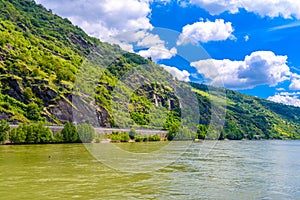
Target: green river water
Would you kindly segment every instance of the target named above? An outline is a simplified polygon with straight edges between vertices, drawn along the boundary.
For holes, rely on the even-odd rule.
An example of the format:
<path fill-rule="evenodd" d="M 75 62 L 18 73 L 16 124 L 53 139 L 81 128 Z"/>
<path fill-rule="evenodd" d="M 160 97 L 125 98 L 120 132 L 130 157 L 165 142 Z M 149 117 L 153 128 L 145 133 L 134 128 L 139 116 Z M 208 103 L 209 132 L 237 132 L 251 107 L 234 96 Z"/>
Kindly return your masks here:
<path fill-rule="evenodd" d="M 137 171 L 140 173 L 121 172 L 112 165 L 108 166 L 92 154 L 87 149 L 96 145 L 106 145 L 104 144 L 93 144 L 88 147 L 82 144 L 25 145 L 16 146 L 10 145 L 0 145 L 0 199 L 6 200 L 17 199 L 127 199 L 253 199 L 300 199 L 300 141 L 224 141 L 218 142 L 208 141 L 197 143 L 191 143 L 183 154 L 174 161 L 163 167 L 149 172 Z M 117 144 L 118 148 L 128 151 L 142 152 L 146 154 L 160 147 L 161 143 L 133 144 Z M 158 152 L 154 165 L 164 163 L 166 158 Z M 113 153 L 107 157 L 118 160 L 120 155 Z M 175 145 L 173 151 L 185 151 L 181 147 Z M 133 160 L 127 160 L 133 165 L 141 164 Z"/>

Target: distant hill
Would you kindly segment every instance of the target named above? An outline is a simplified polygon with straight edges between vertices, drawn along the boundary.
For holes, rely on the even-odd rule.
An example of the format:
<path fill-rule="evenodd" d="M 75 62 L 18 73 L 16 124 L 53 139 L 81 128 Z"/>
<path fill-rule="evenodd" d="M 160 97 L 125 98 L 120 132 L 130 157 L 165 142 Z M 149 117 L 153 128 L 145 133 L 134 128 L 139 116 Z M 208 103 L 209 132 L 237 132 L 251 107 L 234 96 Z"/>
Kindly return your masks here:
<path fill-rule="evenodd" d="M 0 0 L 0 119 L 5 119 L 11 122 L 27 122 L 44 121 L 50 123 L 60 124 L 69 121 L 74 121 L 72 111 L 78 109 L 74 103 L 74 94 L 81 99 L 84 108 L 91 106 L 88 101 L 94 99 L 97 105 L 93 105 L 97 116 L 91 123 L 101 126 L 116 127 L 131 125 L 129 121 L 134 121 L 136 126 L 147 128 L 161 128 L 176 132 L 180 126 L 181 106 L 173 89 L 167 86 L 167 82 L 147 82 L 138 88 L 130 97 L 130 105 L 128 109 L 129 115 L 118 111 L 118 116 L 113 115 L 112 103 L 114 96 L 114 89 L 119 80 L 127 73 L 141 65 L 148 65 L 157 70 L 153 72 L 145 70 L 141 72 L 145 77 L 151 74 L 161 80 L 172 79 L 172 77 L 149 59 L 145 59 L 137 55 L 123 51 L 117 46 L 102 42 L 97 39 L 90 37 L 79 28 L 73 25 L 68 19 L 64 19 L 54 14 L 50 11 L 30 0 Z M 275 103 L 262 99 L 245 95 L 231 90 L 224 90 L 227 97 L 214 95 L 218 88 L 209 87 L 191 82 L 192 90 L 196 95 L 198 100 L 200 115 L 198 130 L 198 137 L 201 138 L 208 128 L 211 121 L 212 107 L 211 98 L 227 101 L 226 106 L 218 109 L 226 109 L 226 117 L 223 131 L 216 129 L 216 135 L 222 139 L 262 138 L 269 139 L 300 139 L 300 108 Z M 74 93 L 79 74 L 85 60 L 95 49 L 101 59 L 96 64 L 106 69 L 99 80 L 91 80 L 96 83 L 94 88 L 95 94 L 89 97 L 83 92 Z M 161 115 L 151 116 L 151 110 L 163 106 L 166 122 L 162 123 L 160 119 Z M 94 77 L 93 71 L 89 71 L 84 75 L 89 78 Z M 79 113 L 76 120 L 84 120 L 86 116 Z M 217 139 L 213 134 L 205 136 Z M 122 125 L 117 119 L 122 119 Z"/>

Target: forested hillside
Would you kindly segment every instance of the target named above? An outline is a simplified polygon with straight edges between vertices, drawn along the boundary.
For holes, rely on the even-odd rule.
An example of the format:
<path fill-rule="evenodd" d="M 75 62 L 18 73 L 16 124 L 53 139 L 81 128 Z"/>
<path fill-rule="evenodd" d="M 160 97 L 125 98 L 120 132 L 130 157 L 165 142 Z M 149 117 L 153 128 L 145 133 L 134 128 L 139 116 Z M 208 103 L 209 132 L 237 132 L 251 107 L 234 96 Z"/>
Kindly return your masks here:
<path fill-rule="evenodd" d="M 40 122 L 60 124 L 73 120 L 72 111 L 77 109 L 73 99 L 74 95 L 83 99 L 82 104 L 88 104 L 88 99 L 95 100 L 94 108 L 97 117 L 91 123 L 98 126 L 115 127 L 121 127 L 130 126 L 137 127 L 166 129 L 173 133 L 178 132 L 181 121 L 181 106 L 174 90 L 168 86 L 168 80 L 174 80 L 171 76 L 149 59 L 145 59 L 137 55 L 123 51 L 118 46 L 104 43 L 87 35 L 79 28 L 75 26 L 67 19 L 63 19 L 30 0 L 0 0 L 0 119 L 4 119 L 10 122 Z M 287 138 L 300 139 L 300 121 L 298 117 L 300 113 L 300 109 L 241 94 L 230 90 L 225 90 L 227 98 L 215 96 L 212 91 L 218 89 L 192 83 L 192 91 L 197 95 L 200 115 L 197 138 L 209 137 L 213 139 L 272 138 Z M 152 66 L 153 72 L 145 69 L 140 71 L 145 77 L 153 76 L 157 79 L 149 79 L 132 93 L 129 100 L 130 104 L 128 109 L 129 115 L 124 112 L 114 113 L 113 103 L 115 96 L 114 89 L 123 75 L 128 73 L 133 69 L 142 65 Z M 78 82 L 78 75 L 85 61 L 95 49 L 99 56 L 96 64 L 102 67 L 101 78 L 92 81 L 96 83 L 94 88 L 89 88 L 95 92 L 89 97 L 81 91 L 75 90 Z M 211 98 L 221 98 L 226 104 L 226 113 L 224 128 L 221 132 L 216 128 L 211 135 L 205 135 L 209 127 L 212 112 L 211 105 Z M 84 77 L 96 77 L 93 71 L 87 71 Z M 157 108 L 164 108 L 156 111 L 157 115 L 151 115 L 151 111 Z M 79 114 L 77 120 L 84 120 L 85 116 Z M 185 84 L 177 81 L 176 84 L 187 87 Z M 124 95 L 131 94 L 125 88 Z M 165 121 L 160 120 L 161 115 L 166 117 Z"/>

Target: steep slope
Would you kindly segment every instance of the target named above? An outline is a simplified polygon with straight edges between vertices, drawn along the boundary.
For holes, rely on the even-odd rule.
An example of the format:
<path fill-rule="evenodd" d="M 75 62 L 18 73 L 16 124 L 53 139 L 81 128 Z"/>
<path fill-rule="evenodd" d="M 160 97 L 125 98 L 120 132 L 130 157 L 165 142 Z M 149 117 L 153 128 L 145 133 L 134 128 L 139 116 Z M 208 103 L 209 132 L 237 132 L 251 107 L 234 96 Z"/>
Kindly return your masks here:
<path fill-rule="evenodd" d="M 190 119 L 181 119 L 181 107 L 180 102 L 169 82 L 174 79 L 161 68 L 153 63 L 150 59 L 144 59 L 138 55 L 122 51 L 117 45 L 109 45 L 87 35 L 79 28 L 72 25 L 69 20 L 63 19 L 30 0 L 0 0 L 0 118 L 13 122 L 25 122 L 44 121 L 58 124 L 74 120 L 72 113 L 76 110 L 84 109 L 88 112 L 96 111 L 95 118 L 88 121 L 94 124 L 109 127 L 135 126 L 147 128 L 158 128 L 169 129 L 171 133 L 178 131 L 181 121 Z M 300 123 L 299 119 L 300 109 L 295 107 L 282 105 L 265 100 L 245 95 L 225 89 L 226 97 L 217 97 L 213 91 L 219 89 L 211 87 L 209 91 L 207 86 L 192 83 L 192 91 L 197 95 L 200 115 L 198 131 L 198 137 L 202 138 L 211 123 L 211 116 L 214 111 L 211 104 L 211 98 L 222 100 L 226 102 L 226 108 L 220 105 L 219 110 L 226 110 L 224 130 L 219 134 L 220 130 L 216 127 L 213 136 L 207 133 L 206 137 L 223 139 L 262 138 L 287 138 L 300 139 Z M 136 68 L 145 65 L 150 66 L 154 71 L 141 68 L 142 77 L 156 77 L 156 79 L 149 79 L 133 91 L 126 89 L 116 95 L 115 88 L 119 87 L 119 80 Z M 84 60 L 96 52 L 98 56 L 93 70 L 87 71 L 82 70 L 83 66 L 87 66 Z M 113 105 L 115 98 L 129 96 L 129 103 L 128 110 L 123 110 L 122 104 Z M 87 116 L 79 112 L 75 121 L 85 121 Z M 186 87 L 183 83 L 174 80 L 174 84 Z M 88 80 L 96 85 L 91 86 L 83 80 Z M 98 68 L 102 76 L 96 76 Z M 165 121 L 161 120 L 162 115 L 167 119 Z M 78 83 L 83 84 L 78 90 Z M 113 112 L 117 105 L 118 112 Z M 80 101 L 74 101 L 74 97 Z M 95 100 L 94 104 L 90 103 Z"/>

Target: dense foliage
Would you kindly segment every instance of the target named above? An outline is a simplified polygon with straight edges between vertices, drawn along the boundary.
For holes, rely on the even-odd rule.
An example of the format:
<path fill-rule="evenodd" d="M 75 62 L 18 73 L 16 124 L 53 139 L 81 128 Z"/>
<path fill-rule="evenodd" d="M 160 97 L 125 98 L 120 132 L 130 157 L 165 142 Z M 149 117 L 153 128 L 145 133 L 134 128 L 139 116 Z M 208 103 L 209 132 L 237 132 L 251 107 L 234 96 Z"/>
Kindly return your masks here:
<path fill-rule="evenodd" d="M 10 129 L 9 125 L 5 120 L 1 120 L 0 123 L 0 143 L 1 143 L 5 142 L 8 138 L 8 134 Z"/>
<path fill-rule="evenodd" d="M 18 128 L 12 129 L 9 135 L 9 139 L 11 143 L 18 144 L 31 144 L 46 143 L 50 143 L 52 140 L 52 133 L 50 129 L 46 127 L 45 127 L 43 123 L 33 124 L 28 124 L 24 123 L 19 125 Z"/>
<path fill-rule="evenodd" d="M 77 129 L 80 141 L 84 143 L 89 143 L 93 141 L 95 136 L 95 132 L 93 126 L 89 124 L 79 124 L 77 127 Z"/>

